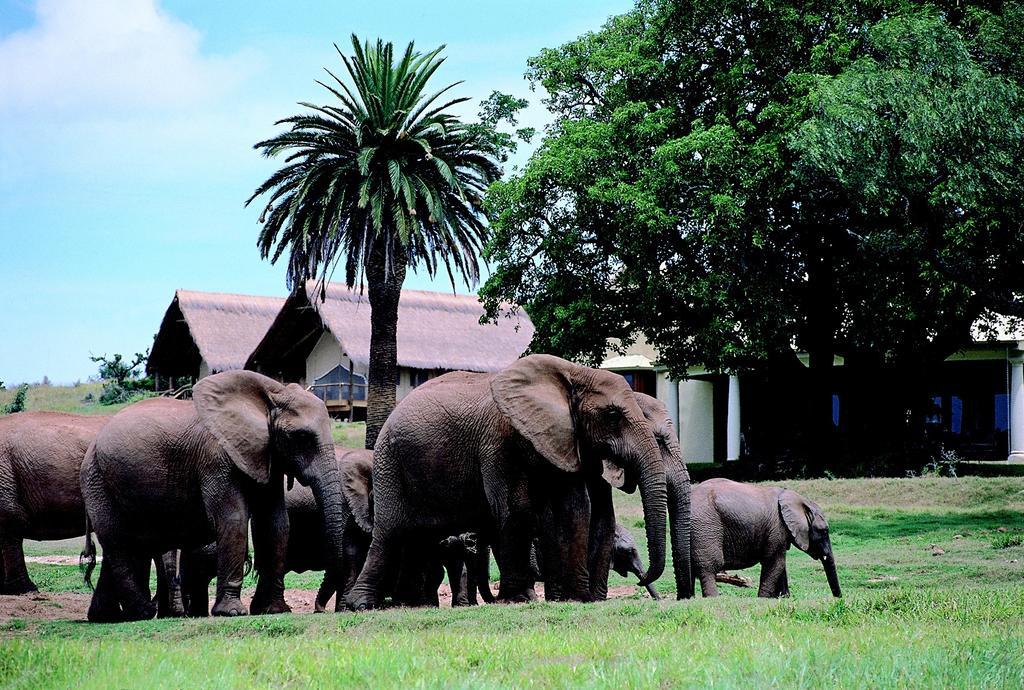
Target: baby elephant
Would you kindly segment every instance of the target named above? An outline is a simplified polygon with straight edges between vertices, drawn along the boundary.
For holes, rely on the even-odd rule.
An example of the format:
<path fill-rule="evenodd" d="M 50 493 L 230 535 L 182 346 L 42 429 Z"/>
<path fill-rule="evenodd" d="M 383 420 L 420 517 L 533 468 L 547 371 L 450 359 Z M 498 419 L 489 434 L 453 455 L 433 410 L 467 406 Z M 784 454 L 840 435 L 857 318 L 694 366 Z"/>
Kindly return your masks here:
<path fill-rule="evenodd" d="M 822 562 L 833 596 L 840 597 L 841 593 L 826 519 L 818 505 L 795 492 L 775 487 L 754 486 L 723 479 L 711 479 L 693 487 L 692 493 L 692 557 L 695 576 L 699 578 L 703 595 L 707 597 L 717 596 L 715 574 L 727 569 L 742 569 L 761 563 L 761 573 L 758 597 L 789 596 L 785 557 L 789 546 L 793 544 L 813 558 Z"/>
<path fill-rule="evenodd" d="M 629 530 L 622 525 L 616 522 L 615 526 L 614 543 L 612 554 L 611 568 L 621 576 L 625 577 L 632 574 L 643 580 L 646 574 L 636 542 Z M 656 600 L 662 599 L 654 587 L 653 583 L 647 583 L 646 588 L 651 597 Z"/>

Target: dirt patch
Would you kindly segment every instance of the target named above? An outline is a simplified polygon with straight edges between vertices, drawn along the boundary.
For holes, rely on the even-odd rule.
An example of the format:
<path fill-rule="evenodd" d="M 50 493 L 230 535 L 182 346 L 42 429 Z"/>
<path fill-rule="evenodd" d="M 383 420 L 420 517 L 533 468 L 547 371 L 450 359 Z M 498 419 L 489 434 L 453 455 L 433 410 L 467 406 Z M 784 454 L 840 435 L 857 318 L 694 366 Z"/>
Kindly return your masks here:
<path fill-rule="evenodd" d="M 0 624 L 15 619 L 20 619 L 36 621 L 44 620 L 85 620 L 92 594 L 71 592 L 59 593 L 36 592 L 28 594 L 14 596 L 0 595 Z M 308 613 L 314 610 L 316 590 L 288 589 L 285 593 L 286 601 L 295 613 Z M 609 599 L 632 596 L 641 590 L 634 586 L 610 586 L 608 594 Z M 439 588 L 439 601 L 441 607 L 451 607 L 451 589 L 445 584 Z M 245 590 L 242 599 L 247 607 L 255 590 Z M 538 584 L 537 591 L 539 598 L 543 601 L 543 586 Z M 48 560 L 34 561 L 55 564 L 64 564 L 63 562 Z M 328 606 L 328 610 L 333 610 L 333 600 Z M 63 557 L 44 557 L 58 559 Z"/>
<path fill-rule="evenodd" d="M 0 596 L 0 623 L 14 619 L 45 620 L 85 620 L 92 594 L 70 592 L 57 594 L 39 592 L 14 596 L 4 595 Z"/>

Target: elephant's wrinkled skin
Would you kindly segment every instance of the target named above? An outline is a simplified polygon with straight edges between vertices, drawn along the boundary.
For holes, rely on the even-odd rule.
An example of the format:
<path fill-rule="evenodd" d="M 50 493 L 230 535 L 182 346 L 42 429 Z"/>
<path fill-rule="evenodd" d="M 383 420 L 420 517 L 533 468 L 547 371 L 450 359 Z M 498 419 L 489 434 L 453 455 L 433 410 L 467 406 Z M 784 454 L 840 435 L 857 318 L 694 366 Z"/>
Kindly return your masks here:
<path fill-rule="evenodd" d="M 723 479 L 711 479 L 694 486 L 692 494 L 692 554 L 695 573 L 700 580 L 703 596 L 717 596 L 716 574 L 726 569 L 742 569 L 761 563 L 761 574 L 758 597 L 789 596 L 786 568 L 786 553 L 791 543 L 822 563 L 833 595 L 840 598 L 841 594 L 826 518 L 815 503 L 792 491 L 774 487 L 756 486 Z"/>
<path fill-rule="evenodd" d="M 646 394 L 634 393 L 636 399 L 657 440 L 666 479 L 671 546 L 677 595 L 678 600 L 693 597 L 693 578 L 690 561 L 690 541 L 691 519 L 690 513 L 691 485 L 689 475 L 682 458 L 675 429 L 662 402 Z M 591 481 L 590 488 L 592 511 L 589 562 L 591 589 L 595 599 L 606 599 L 609 567 L 614 544 L 621 535 L 620 526 L 615 521 L 610 487 L 607 483 Z M 633 492 L 636 484 L 630 484 L 626 475 L 612 482 L 624 491 Z"/>
<path fill-rule="evenodd" d="M 499 600 L 524 601 L 536 598 L 528 560 L 538 518 L 547 507 L 553 511 L 554 539 L 559 545 L 557 571 L 567 598 L 591 601 L 588 567 L 590 504 L 586 482 L 601 474 L 624 474 L 639 486 L 645 511 L 650 561 L 648 580 L 653 582 L 664 569 L 666 494 L 664 469 L 654 436 L 624 378 L 614 373 L 579 366 L 550 355 L 531 355 L 494 374 L 450 373 L 417 388 L 396 407 L 381 431 L 375 449 L 373 480 L 375 502 L 373 537 L 364 568 L 346 601 L 357 609 L 376 607 L 382 582 L 403 538 L 428 540 L 468 531 L 478 532 L 489 543 L 498 545 L 497 559 L 501 574 Z"/>
<path fill-rule="evenodd" d="M 619 523 L 615 523 L 614 530 L 614 536 L 609 561 L 610 569 L 624 577 L 631 574 L 636 576 L 641 580 L 646 579 L 646 573 L 637 543 L 628 529 Z M 542 551 L 535 546 L 531 564 L 534 570 L 536 579 L 542 581 L 546 579 L 544 573 L 544 563 Z M 556 583 L 549 585 L 545 582 L 545 597 L 548 601 L 561 599 Z M 662 599 L 652 584 L 648 583 L 646 588 L 651 597 L 656 600 Z M 604 596 L 607 597 L 607 577 L 604 586 Z"/>
<path fill-rule="evenodd" d="M 288 519 L 284 498 L 285 474 L 310 487 L 323 514 L 331 558 L 341 569 L 343 507 L 327 412 L 322 401 L 295 384 L 286 386 L 254 372 L 235 371 L 212 375 L 195 384 L 192 402 L 156 399 L 133 404 L 112 417 L 89 449 L 81 468 L 82 491 L 88 516 L 104 549 L 104 560 L 89 611 L 90 621 L 134 620 L 153 616 L 148 590 L 149 557 L 175 548 L 192 549 L 217 541 L 217 594 L 213 615 L 238 615 L 246 612 L 239 598 L 251 515 L 258 585 L 251 607 L 253 613 L 287 612 L 283 596 L 284 559 L 288 538 Z"/>
<path fill-rule="evenodd" d="M 23 539 L 56 540 L 82 536 L 85 531 L 85 513 L 79 481 L 80 466 L 87 449 L 109 417 L 65 414 L 52 412 L 22 412 L 0 417 L 0 594 L 18 594 L 37 590 L 29 576 L 24 562 Z"/>
<path fill-rule="evenodd" d="M 311 570 L 324 570 L 325 574 L 315 602 L 315 611 L 322 613 L 341 582 L 342 592 L 353 583 L 362 566 L 369 543 L 372 524 L 372 494 L 371 489 L 372 451 L 335 447 L 335 454 L 342 487 L 344 514 L 343 548 L 345 556 L 344 569 L 340 578 L 333 569 L 321 514 L 311 490 L 298 484 L 287 490 L 285 499 L 289 520 L 289 533 L 284 567 L 286 572 L 305 572 Z M 187 615 L 208 616 L 208 593 L 210 581 L 216 576 L 216 549 L 214 543 L 182 554 L 181 577 Z M 338 600 L 336 608 L 343 607 L 343 600 Z"/>

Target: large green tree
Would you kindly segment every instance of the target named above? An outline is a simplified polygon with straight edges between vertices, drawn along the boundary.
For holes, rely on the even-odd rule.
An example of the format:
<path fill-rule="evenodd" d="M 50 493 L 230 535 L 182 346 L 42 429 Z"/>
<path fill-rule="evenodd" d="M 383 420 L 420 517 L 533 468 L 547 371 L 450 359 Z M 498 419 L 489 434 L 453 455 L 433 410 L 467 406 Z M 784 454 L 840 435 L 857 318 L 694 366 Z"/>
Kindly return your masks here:
<path fill-rule="evenodd" d="M 426 53 L 416 52 L 412 43 L 397 57 L 390 42 L 362 43 L 352 35 L 352 56 L 339 53 L 349 79 L 339 78 L 327 69 L 331 82 L 319 82 L 336 100 L 326 105 L 302 103 L 309 112 L 280 120 L 289 129 L 254 146 L 269 157 L 285 155 L 285 165 L 258 187 L 246 204 L 266 195 L 258 244 L 264 257 L 274 262 L 287 252 L 289 285 L 298 285 L 313 279 L 324 284 L 340 261 L 348 287 L 366 285 L 371 309 L 371 328 L 366 447 L 372 449 L 380 428 L 395 405 L 398 303 L 407 269 L 422 265 L 432 277 L 442 267 L 454 284 L 456 273 L 472 286 L 478 281 L 478 259 L 487 230 L 482 208 L 484 191 L 500 174 L 501 143 L 488 125 L 462 123 L 449 110 L 468 99 L 447 97 L 454 83 L 431 93 L 427 85 L 443 62 L 442 47 Z"/>
<path fill-rule="evenodd" d="M 641 331 L 659 349 L 664 363 L 678 376 L 695 364 L 714 370 L 784 369 L 807 404 L 803 426 L 818 457 L 830 438 L 834 356 L 846 354 L 848 367 L 897 368 L 900 388 L 921 401 L 922 363 L 937 362 L 970 340 L 970 324 L 997 311 L 1019 315 L 1024 288 L 1021 207 L 1022 57 L 1010 48 L 1024 38 L 1024 15 L 1018 2 L 925 4 L 884 0 L 868 3 L 831 0 L 763 2 L 640 1 L 632 12 L 610 20 L 603 28 L 531 59 L 528 77 L 544 86 L 555 121 L 523 172 L 495 185 L 488 198 L 493 234 L 488 250 L 496 269 L 482 291 L 493 313 L 502 300 L 527 306 L 538 329 L 533 348 L 597 361 L 611 336 L 627 342 Z M 891 419 L 904 419 L 912 401 L 893 401 Z M 796 363 L 794 346 L 810 354 L 809 372 Z"/>

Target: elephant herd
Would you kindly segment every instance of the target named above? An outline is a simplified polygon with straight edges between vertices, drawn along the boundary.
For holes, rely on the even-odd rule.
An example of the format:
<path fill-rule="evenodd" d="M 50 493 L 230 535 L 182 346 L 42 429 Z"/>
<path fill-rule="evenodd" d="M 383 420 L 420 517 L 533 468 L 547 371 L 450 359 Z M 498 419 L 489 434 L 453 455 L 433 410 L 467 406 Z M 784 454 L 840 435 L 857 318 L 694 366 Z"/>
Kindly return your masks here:
<path fill-rule="evenodd" d="M 826 520 L 817 505 L 791 491 L 714 479 L 692 487 L 667 411 L 658 400 L 632 391 L 622 376 L 545 355 L 530 355 L 495 373 L 451 372 L 421 385 L 400 402 L 383 426 L 373 451 L 336 449 L 325 404 L 303 388 L 244 370 L 215 374 L 196 383 L 191 402 L 157 398 L 136 403 L 108 418 L 28 411 L 0 418 L 0 593 L 16 594 L 34 590 L 23 559 L 22 539 L 64 539 L 85 534 L 87 579 L 96 561 L 93 532 L 104 553 L 88 614 L 89 621 L 139 620 L 158 615 L 237 615 L 287 612 L 283 578 L 288 571 L 325 570 L 315 609 L 322 612 L 336 592 L 335 609 L 367 610 L 388 605 L 437 605 L 439 585 L 447 571 L 453 605 L 536 600 L 535 583 L 542 580 L 547 600 L 595 601 L 607 598 L 609 570 L 634 573 L 653 596 L 670 547 L 678 599 L 691 597 L 698 579 L 705 597 L 717 594 L 715 576 L 723 570 L 761 564 L 760 596 L 789 595 L 784 556 L 791 543 L 823 563 L 834 596 L 841 595 Z M 615 521 L 612 489 L 640 493 L 649 553 L 646 570 L 630 533 Z M 250 566 L 257 572 L 256 591 L 247 609 L 241 600 L 242 581 Z M 497 594 L 490 589 L 491 553 L 500 574 Z M 150 597 L 151 564 L 157 567 L 157 597 Z M 210 580 L 217 582 L 215 600 L 209 608 Z"/>

